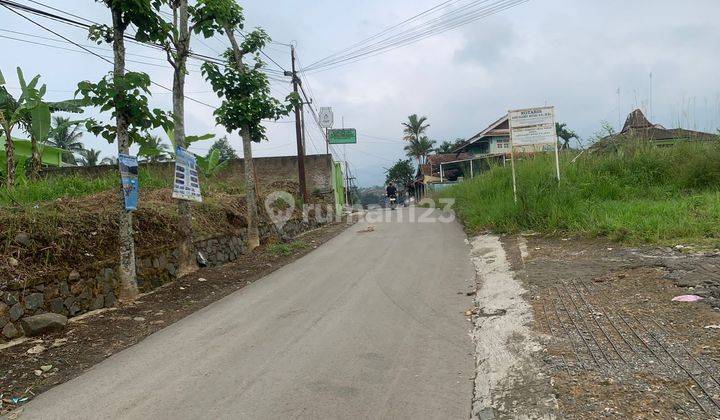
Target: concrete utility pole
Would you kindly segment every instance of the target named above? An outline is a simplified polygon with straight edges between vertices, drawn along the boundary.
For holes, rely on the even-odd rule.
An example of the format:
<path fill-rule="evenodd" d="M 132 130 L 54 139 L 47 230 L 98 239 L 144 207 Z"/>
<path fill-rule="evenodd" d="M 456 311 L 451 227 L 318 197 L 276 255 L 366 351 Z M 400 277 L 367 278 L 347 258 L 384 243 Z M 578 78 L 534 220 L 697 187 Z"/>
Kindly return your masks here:
<path fill-rule="evenodd" d="M 308 201 L 305 173 L 305 152 L 304 148 L 301 123 L 302 123 L 300 107 L 304 106 L 302 100 L 299 105 L 295 107 L 295 116 L 296 136 L 298 160 L 299 181 L 301 193 L 304 201 L 306 204 Z M 294 93 L 299 94 L 298 87 L 300 84 L 300 80 L 297 74 L 296 67 L 295 48 L 291 45 L 291 52 L 292 72 L 289 74 L 285 74 L 292 76 Z"/>

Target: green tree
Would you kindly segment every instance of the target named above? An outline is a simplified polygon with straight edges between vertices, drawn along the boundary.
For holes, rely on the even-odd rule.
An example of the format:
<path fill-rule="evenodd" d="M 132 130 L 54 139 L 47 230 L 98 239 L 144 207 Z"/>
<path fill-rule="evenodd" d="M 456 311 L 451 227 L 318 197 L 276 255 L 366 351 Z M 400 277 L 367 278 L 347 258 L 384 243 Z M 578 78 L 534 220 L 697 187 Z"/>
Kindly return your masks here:
<path fill-rule="evenodd" d="M 88 167 L 97 166 L 99 162 L 99 156 L 101 152 L 98 150 L 92 148 L 90 149 L 85 149 L 78 151 L 79 158 L 78 161 L 80 165 Z"/>
<path fill-rule="evenodd" d="M 447 154 L 451 153 L 456 149 L 461 146 L 465 143 L 464 139 L 459 138 L 453 141 L 446 140 L 442 142 L 435 150 L 436 153 L 441 154 Z"/>
<path fill-rule="evenodd" d="M 99 107 L 102 112 L 110 111 L 115 123 L 100 124 L 91 120 L 86 124 L 89 131 L 96 135 L 100 135 L 110 143 L 117 141 L 118 153 L 129 154 L 131 145 L 144 137 L 149 129 L 161 127 L 169 129 L 173 124 L 163 111 L 149 108 L 148 101 L 150 78 L 146 73 L 126 72 L 126 61 L 125 38 L 127 28 L 132 25 L 135 31 L 134 39 L 141 42 L 163 42 L 169 29 L 167 24 L 160 19 L 158 13 L 161 3 L 156 0 L 96 0 L 108 7 L 112 17 L 112 26 L 98 25 L 90 27 L 90 38 L 99 44 L 103 42 L 112 43 L 113 55 L 113 71 L 97 83 L 85 81 L 78 84 L 78 92 L 89 104 Z M 119 233 L 120 263 L 119 275 L 121 300 L 132 300 L 138 295 L 138 289 L 136 275 L 134 242 L 132 226 L 132 213 L 123 209 L 119 216 Z M 123 197 L 122 190 L 118 189 L 118 197 L 122 203 Z"/>
<path fill-rule="evenodd" d="M 245 35 L 242 43 L 237 43 L 236 32 L 242 30 L 244 26 L 243 9 L 233 0 L 199 0 L 194 10 L 195 19 L 206 23 L 194 29 L 208 38 L 217 32 L 226 35 L 232 47 L 224 55 L 226 62 L 223 69 L 213 63 L 205 62 L 202 67 L 203 74 L 219 97 L 223 99 L 221 105 L 214 113 L 217 123 L 225 127 L 228 132 L 238 130 L 243 141 L 243 148 L 248 226 L 248 248 L 253 249 L 259 246 L 257 195 L 252 157 L 252 143 L 266 139 L 265 128 L 261 123 L 266 119 L 276 120 L 290 113 L 294 104 L 299 104 L 299 97 L 292 92 L 283 103 L 271 96 L 268 78 L 262 70 L 264 64 L 260 57 L 260 52 L 271 38 L 261 29 L 257 29 Z M 249 56 L 249 63 L 244 62 Z"/>
<path fill-rule="evenodd" d="M 556 132 L 558 137 L 562 140 L 562 144 L 560 144 L 560 149 L 568 149 L 569 147 L 570 140 L 574 138 L 579 140 L 579 138 L 575 132 L 567 128 L 567 123 L 556 123 Z"/>
<path fill-rule="evenodd" d="M 198 16 L 195 7 L 188 5 L 188 0 L 161 0 L 172 9 L 172 21 L 167 24 L 168 31 L 162 44 L 165 49 L 168 61 L 173 69 L 173 132 L 171 138 L 173 145 L 186 149 L 190 146 L 190 139 L 186 134 L 185 123 L 185 78 L 188 73 L 187 62 L 190 52 L 192 34 L 196 31 L 202 32 L 203 28 L 213 25 L 212 19 L 213 15 Z M 192 270 L 192 258 L 190 258 L 193 245 L 192 238 L 192 210 L 188 202 L 184 200 L 178 200 L 179 225 L 179 231 L 183 237 L 180 248 L 181 255 L 180 262 L 180 272 L 188 272 Z"/>
<path fill-rule="evenodd" d="M 80 128 L 80 121 L 73 121 L 66 117 L 56 115 L 53 119 L 54 125 L 50 132 L 47 143 L 53 146 L 66 151 L 63 157 L 64 161 L 72 164 L 76 163 L 75 153 L 81 154 L 84 149 L 84 145 L 79 141 L 82 137 L 83 133 Z"/>
<path fill-rule="evenodd" d="M 420 139 L 430 125 L 425 123 L 427 122 L 427 116 L 418 117 L 418 114 L 413 114 L 408 117 L 408 121 L 402 123 L 404 136 L 404 140 L 409 141 L 416 141 Z"/>
<path fill-rule="evenodd" d="M 411 140 L 409 144 L 404 147 L 407 156 L 411 157 L 416 159 L 419 165 L 426 163 L 427 157 L 433 149 L 436 142 L 432 140 L 425 136 L 421 136 L 419 140 Z"/>
<path fill-rule="evenodd" d="M 385 169 L 386 177 L 386 184 L 393 182 L 400 186 L 403 186 L 407 191 L 411 190 L 415 177 L 415 169 L 410 158 L 405 160 L 399 159 L 393 166 Z"/>
<path fill-rule="evenodd" d="M 209 150 L 207 156 L 209 157 L 213 151 L 217 151 L 219 154 L 219 158 L 220 162 L 224 162 L 230 160 L 238 158 L 234 150 L 225 136 L 212 143 L 213 144 Z"/>

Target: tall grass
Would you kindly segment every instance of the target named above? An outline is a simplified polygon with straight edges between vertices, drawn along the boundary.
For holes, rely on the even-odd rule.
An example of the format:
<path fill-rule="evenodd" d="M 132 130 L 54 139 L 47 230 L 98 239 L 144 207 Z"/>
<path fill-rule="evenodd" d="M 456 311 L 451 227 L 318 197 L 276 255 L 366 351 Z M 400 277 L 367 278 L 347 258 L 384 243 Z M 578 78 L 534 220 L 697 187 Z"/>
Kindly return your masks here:
<path fill-rule="evenodd" d="M 580 234 L 592 236 L 605 236 L 618 240 L 659 243 L 684 242 L 700 242 L 714 246 L 720 245 L 720 143 L 686 143 L 667 148 L 655 148 L 637 141 L 626 146 L 616 153 L 586 154 L 571 163 L 574 155 L 564 154 L 561 158 L 562 179 L 558 183 L 554 176 L 554 156 L 543 155 L 518 161 L 516 166 L 517 176 L 518 202 L 513 203 L 511 167 L 495 167 L 482 175 L 446 190 L 440 196 L 456 198 L 455 209 L 469 230 L 478 231 L 488 229 L 502 233 L 530 231 L 552 234 Z"/>
<path fill-rule="evenodd" d="M 0 187 L 0 208 L 13 205 L 22 205 L 35 204 L 63 198 L 81 197 L 104 191 L 120 189 L 120 176 L 118 171 L 109 171 L 94 176 L 72 175 L 58 175 L 44 179 L 32 181 L 28 180 L 9 190 L 4 187 Z M 141 167 L 139 174 L 139 184 L 142 191 L 146 191 L 172 187 L 173 181 L 171 172 Z M 201 181 L 201 187 L 203 194 L 218 192 L 240 195 L 244 195 L 244 183 L 236 180 L 221 179 L 216 177 L 208 178 L 203 177 Z"/>
<path fill-rule="evenodd" d="M 94 177 L 76 175 L 58 176 L 32 181 L 28 181 L 9 190 L 5 188 L 0 188 L 0 207 L 16 204 L 32 204 L 64 198 L 78 197 L 119 188 L 120 182 L 119 172 L 111 171 Z M 171 186 L 171 181 L 165 177 L 152 171 L 140 170 L 139 175 L 139 185 L 145 189 L 157 189 Z"/>

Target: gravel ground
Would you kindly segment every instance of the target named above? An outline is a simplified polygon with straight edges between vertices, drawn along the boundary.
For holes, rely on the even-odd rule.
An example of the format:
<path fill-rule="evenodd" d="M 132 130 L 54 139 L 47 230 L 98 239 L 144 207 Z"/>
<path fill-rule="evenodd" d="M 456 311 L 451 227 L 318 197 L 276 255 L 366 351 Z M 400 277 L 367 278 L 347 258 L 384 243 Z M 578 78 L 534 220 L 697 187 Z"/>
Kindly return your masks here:
<path fill-rule="evenodd" d="M 550 375 L 559 418 L 720 418 L 720 325 L 720 258 L 717 253 L 692 253 L 688 248 L 668 249 L 626 248 L 610 242 L 569 238 L 549 239 L 536 236 L 512 236 L 502 240 L 513 270 L 527 291 L 523 297 L 532 307 L 533 319 L 529 325 L 539 335 L 544 351 L 534 355 L 545 374 Z M 670 301 L 673 297 L 685 294 L 695 294 L 705 297 L 703 301 L 691 303 Z M 508 397 L 522 399 L 521 394 Z"/>

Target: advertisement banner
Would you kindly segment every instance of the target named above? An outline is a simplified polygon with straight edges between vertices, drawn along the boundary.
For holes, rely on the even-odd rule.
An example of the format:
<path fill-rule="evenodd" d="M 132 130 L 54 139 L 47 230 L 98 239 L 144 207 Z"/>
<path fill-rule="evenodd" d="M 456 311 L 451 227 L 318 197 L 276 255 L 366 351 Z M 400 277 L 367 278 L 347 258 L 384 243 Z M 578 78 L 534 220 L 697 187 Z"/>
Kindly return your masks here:
<path fill-rule="evenodd" d="M 175 174 L 172 198 L 191 201 L 202 202 L 202 197 L 200 189 L 198 172 L 195 157 L 185 149 L 178 146 L 176 148 L 176 157 Z"/>
<path fill-rule="evenodd" d="M 138 161 L 137 157 L 124 154 L 118 154 L 118 162 L 121 178 L 121 185 L 123 193 L 125 209 L 128 210 L 137 210 L 139 192 L 138 169 Z"/>

